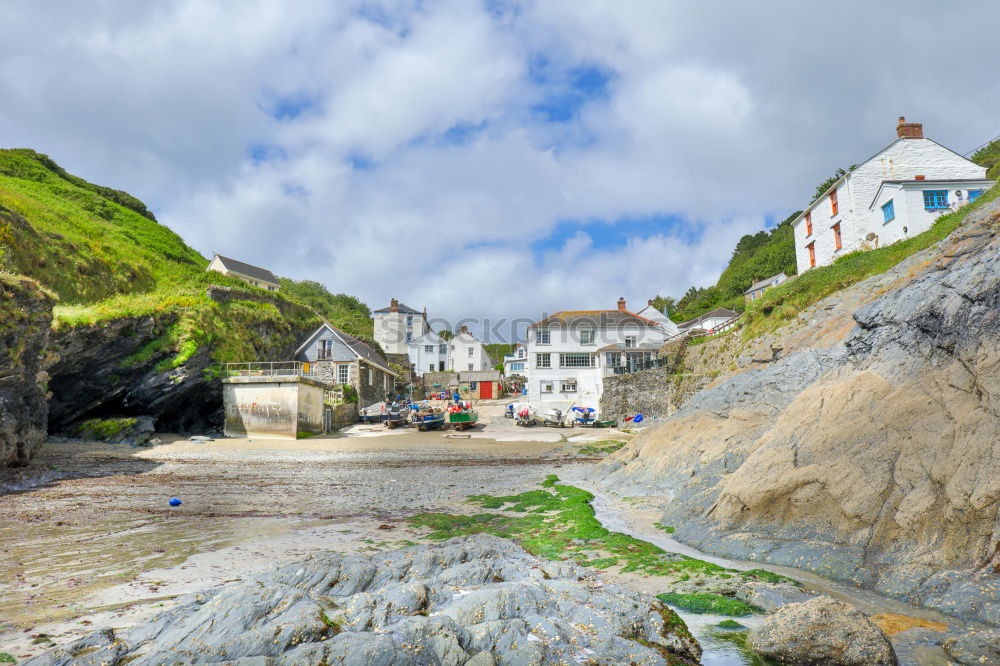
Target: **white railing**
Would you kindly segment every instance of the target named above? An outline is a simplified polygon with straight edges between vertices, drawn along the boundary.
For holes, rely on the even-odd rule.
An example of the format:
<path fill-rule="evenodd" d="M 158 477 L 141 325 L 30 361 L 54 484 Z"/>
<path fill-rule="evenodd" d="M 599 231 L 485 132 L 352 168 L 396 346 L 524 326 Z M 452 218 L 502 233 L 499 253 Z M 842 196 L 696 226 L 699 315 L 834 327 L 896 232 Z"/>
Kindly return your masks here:
<path fill-rule="evenodd" d="M 224 363 L 222 367 L 222 377 L 229 377 L 245 376 L 250 377 L 313 377 L 313 364 L 307 362 L 291 361 L 278 362 L 268 361 L 266 362 L 246 362 Z"/>

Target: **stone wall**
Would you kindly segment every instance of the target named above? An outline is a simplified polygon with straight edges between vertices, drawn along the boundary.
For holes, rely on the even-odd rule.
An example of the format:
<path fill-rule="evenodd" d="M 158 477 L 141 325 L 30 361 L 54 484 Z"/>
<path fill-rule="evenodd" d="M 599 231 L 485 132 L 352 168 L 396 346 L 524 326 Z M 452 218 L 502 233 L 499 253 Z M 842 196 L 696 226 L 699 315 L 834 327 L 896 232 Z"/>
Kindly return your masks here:
<path fill-rule="evenodd" d="M 44 441 L 47 433 L 48 409 L 45 384 L 48 377 L 41 370 L 41 360 L 48 341 L 55 299 L 31 279 L 0 274 L 0 466 L 22 466 L 27 464 L 35 451 Z"/>
<path fill-rule="evenodd" d="M 666 417 L 678 409 L 675 403 L 676 389 L 675 383 L 665 368 L 655 368 L 638 372 L 603 378 L 603 391 L 600 401 L 599 412 L 601 419 L 613 419 L 621 421 L 626 417 L 641 413 L 647 418 Z"/>

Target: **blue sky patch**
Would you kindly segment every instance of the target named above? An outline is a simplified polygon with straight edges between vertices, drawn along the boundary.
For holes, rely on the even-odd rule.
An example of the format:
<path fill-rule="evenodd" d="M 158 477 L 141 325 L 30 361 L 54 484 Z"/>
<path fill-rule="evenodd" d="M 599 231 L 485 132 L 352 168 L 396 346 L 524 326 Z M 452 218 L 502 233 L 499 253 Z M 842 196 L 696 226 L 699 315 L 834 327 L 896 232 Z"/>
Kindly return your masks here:
<path fill-rule="evenodd" d="M 353 151 L 348 154 L 347 159 L 348 162 L 355 171 L 365 171 L 373 169 L 375 166 L 375 162 L 368 156 L 356 151 Z"/>
<path fill-rule="evenodd" d="M 537 56 L 529 60 L 529 77 L 534 84 L 546 89 L 542 100 L 532 107 L 533 114 L 546 122 L 564 123 L 575 119 L 584 105 L 591 101 L 609 98 L 609 84 L 613 75 L 608 71 L 592 65 L 581 66 L 566 70 L 555 69 L 551 62 L 544 56 Z"/>
<path fill-rule="evenodd" d="M 616 221 L 600 220 L 574 221 L 560 221 L 548 236 L 536 240 L 531 247 L 536 262 L 540 262 L 545 253 L 557 252 L 563 248 L 567 241 L 582 232 L 592 239 L 593 251 L 609 251 L 618 250 L 626 246 L 631 239 L 643 239 L 658 235 L 669 234 L 687 244 L 693 244 L 701 235 L 701 228 L 680 216 L 660 215 L 622 218 Z"/>
<path fill-rule="evenodd" d="M 319 102 L 316 96 L 305 91 L 299 91 L 285 95 L 281 95 L 268 91 L 262 91 L 262 99 L 258 104 L 258 108 L 270 117 L 282 122 L 293 120 L 307 112 L 318 107 Z"/>
<path fill-rule="evenodd" d="M 263 143 L 255 143 L 247 145 L 246 153 L 255 166 L 270 161 L 287 159 L 287 155 L 284 149 L 278 145 Z"/>

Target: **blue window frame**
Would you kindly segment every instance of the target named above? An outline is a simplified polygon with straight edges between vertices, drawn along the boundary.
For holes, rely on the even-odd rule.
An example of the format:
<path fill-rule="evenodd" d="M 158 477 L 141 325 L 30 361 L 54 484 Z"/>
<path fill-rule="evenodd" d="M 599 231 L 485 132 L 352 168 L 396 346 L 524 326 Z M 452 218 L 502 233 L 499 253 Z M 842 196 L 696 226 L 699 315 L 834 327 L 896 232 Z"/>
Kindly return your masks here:
<path fill-rule="evenodd" d="M 894 203 L 891 199 L 881 207 L 883 214 L 884 224 L 894 219 L 895 215 L 894 210 Z"/>
<path fill-rule="evenodd" d="M 925 209 L 930 210 L 948 208 L 948 190 L 924 190 L 923 193 L 924 205 Z"/>
<path fill-rule="evenodd" d="M 980 189 L 978 190 L 970 190 L 968 193 L 970 203 L 974 201 L 983 194 L 984 190 Z"/>

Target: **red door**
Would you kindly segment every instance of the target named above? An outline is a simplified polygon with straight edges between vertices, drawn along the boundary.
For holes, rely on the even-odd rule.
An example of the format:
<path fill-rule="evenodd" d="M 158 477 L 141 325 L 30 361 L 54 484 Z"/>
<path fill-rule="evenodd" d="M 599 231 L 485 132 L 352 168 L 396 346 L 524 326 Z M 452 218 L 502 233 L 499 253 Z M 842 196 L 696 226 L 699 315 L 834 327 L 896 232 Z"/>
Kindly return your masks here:
<path fill-rule="evenodd" d="M 492 382 L 481 382 L 480 385 L 480 399 L 493 399 L 493 386 Z"/>

